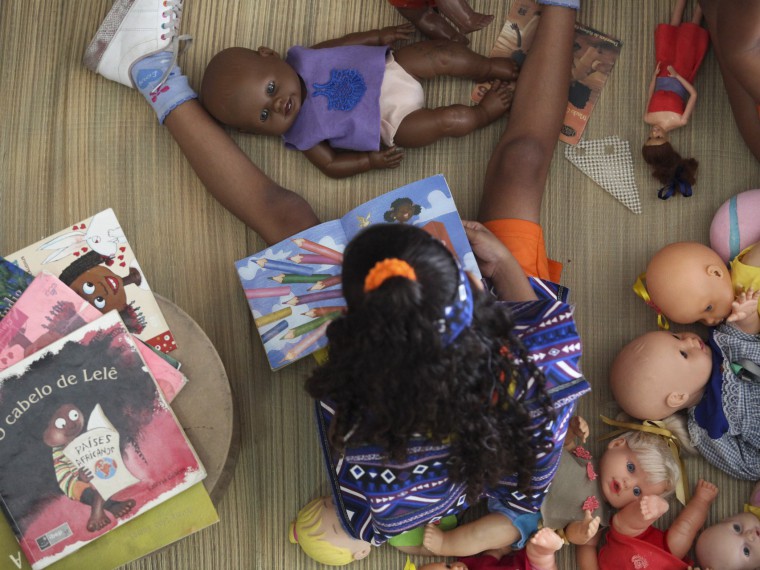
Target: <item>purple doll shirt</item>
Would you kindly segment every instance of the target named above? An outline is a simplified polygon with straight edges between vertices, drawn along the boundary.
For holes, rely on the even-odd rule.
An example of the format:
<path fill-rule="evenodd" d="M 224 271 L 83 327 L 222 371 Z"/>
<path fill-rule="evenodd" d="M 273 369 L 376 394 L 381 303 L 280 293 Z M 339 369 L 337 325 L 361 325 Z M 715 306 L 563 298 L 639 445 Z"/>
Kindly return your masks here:
<path fill-rule="evenodd" d="M 303 151 L 308 150 L 324 140 L 335 148 L 358 151 L 377 151 L 380 147 L 380 89 L 384 78 L 387 46 L 344 46 L 332 48 L 313 49 L 295 46 L 288 50 L 285 61 L 292 66 L 305 84 L 306 95 L 296 121 L 282 137 L 286 147 Z"/>

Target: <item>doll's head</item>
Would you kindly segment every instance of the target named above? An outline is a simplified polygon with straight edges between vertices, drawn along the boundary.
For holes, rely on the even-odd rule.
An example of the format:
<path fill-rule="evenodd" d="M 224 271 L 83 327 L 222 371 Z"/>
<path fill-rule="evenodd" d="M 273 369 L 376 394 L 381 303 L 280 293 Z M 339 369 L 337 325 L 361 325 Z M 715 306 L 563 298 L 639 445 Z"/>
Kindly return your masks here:
<path fill-rule="evenodd" d="M 697 322 L 713 327 L 730 315 L 734 298 L 734 292 L 729 271 L 717 253 L 705 245 L 694 242 L 676 242 L 668 245 L 659 250 L 651 259 L 646 269 L 646 287 L 652 302 L 666 317 L 674 322 L 686 324 Z"/>
<path fill-rule="evenodd" d="M 223 123 L 245 132 L 268 135 L 282 135 L 292 126 L 300 110 L 303 99 L 302 81 L 293 68 L 281 58 L 277 52 L 262 46 L 257 51 L 236 47 L 223 50 L 215 55 L 209 63 L 203 77 L 201 91 L 203 104 L 210 114 Z"/>
<path fill-rule="evenodd" d="M 84 418 L 82 412 L 75 405 L 67 403 L 58 407 L 53 414 L 48 422 L 42 438 L 46 445 L 53 447 L 61 447 L 66 445 L 75 439 L 82 431 L 84 427 Z"/>
<path fill-rule="evenodd" d="M 731 516 L 718 523 L 707 528 L 698 538 L 696 544 L 696 556 L 703 568 L 708 567 L 714 570 L 752 570 L 760 568 L 760 521 L 753 513 L 746 512 Z"/>
<path fill-rule="evenodd" d="M 659 125 L 652 125 L 649 134 L 648 139 L 644 142 L 644 147 L 658 146 L 669 142 L 669 136 L 668 131 L 664 129 Z M 652 153 L 656 152 L 656 150 L 653 150 Z"/>
<path fill-rule="evenodd" d="M 325 496 L 314 499 L 300 510 L 296 519 L 290 523 L 289 532 L 289 539 L 291 543 L 300 545 L 305 554 L 314 560 L 322 564 L 334 566 L 341 566 L 366 557 L 371 551 L 371 543 L 351 537 L 347 534 L 338 518 L 332 497 Z"/>
<path fill-rule="evenodd" d="M 653 129 L 642 149 L 642 156 L 652 170 L 652 176 L 663 184 L 670 184 L 674 179 L 679 178 L 691 185 L 696 184 L 696 174 L 698 166 L 698 161 L 692 158 L 683 159 L 667 139 L 667 134 L 661 128 L 662 133 L 653 138 Z"/>
<path fill-rule="evenodd" d="M 613 362 L 610 374 L 610 385 L 614 398 L 621 409 L 634 418 L 645 420 L 660 420 L 680 410 L 695 406 L 701 399 L 712 371 L 712 354 L 710 349 L 698 335 L 688 332 L 675 333 L 667 331 L 654 331 L 637 337 L 622 348 Z"/>
<path fill-rule="evenodd" d="M 628 431 L 610 442 L 599 462 L 599 474 L 604 497 L 612 507 L 619 509 L 645 495 L 656 495 L 666 498 L 673 493 L 680 480 L 680 468 L 665 439 L 659 435 L 638 431 Z"/>

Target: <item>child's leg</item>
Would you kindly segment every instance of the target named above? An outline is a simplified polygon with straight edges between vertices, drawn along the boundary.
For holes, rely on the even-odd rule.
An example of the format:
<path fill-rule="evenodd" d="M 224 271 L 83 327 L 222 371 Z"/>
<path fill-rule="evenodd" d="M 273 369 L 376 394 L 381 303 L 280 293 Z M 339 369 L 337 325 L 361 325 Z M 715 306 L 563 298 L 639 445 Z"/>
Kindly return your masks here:
<path fill-rule="evenodd" d="M 543 7 L 535 38 L 521 71 L 516 87 L 508 124 L 492 155 L 487 168 L 479 215 L 479 221 L 515 218 L 538 223 L 545 184 L 567 105 L 576 10 L 549 4 Z"/>
<path fill-rule="evenodd" d="M 563 541 L 557 533 L 548 528 L 542 528 L 535 534 L 531 538 L 526 546 L 526 552 L 528 560 L 537 570 L 557 570 L 555 554 L 563 545 Z"/>
<path fill-rule="evenodd" d="M 198 103 L 187 79 L 174 64 L 173 52 L 163 50 L 176 50 L 182 2 L 167 0 L 117 0 L 85 56 L 85 64 L 93 71 L 131 87 L 136 86 L 153 108 L 161 122 L 165 124 L 208 191 L 225 207 L 270 244 L 318 223 L 318 219 L 307 202 L 296 194 L 279 186 L 260 170 Z M 163 85 L 159 83 L 167 69 L 172 71 Z M 155 14 L 150 21 L 146 13 Z"/>
<path fill-rule="evenodd" d="M 704 525 L 708 515 L 710 507 L 718 495 L 718 488 L 714 485 L 699 479 L 692 497 L 670 526 L 667 536 L 667 543 L 670 551 L 676 558 L 682 558 L 686 556 L 691 548 L 698 534 Z"/>
<path fill-rule="evenodd" d="M 476 12 L 471 8 L 467 0 L 437 0 L 437 5 L 440 11 L 448 18 L 465 34 L 481 29 L 489 25 L 494 19 L 493 15 L 484 14 Z"/>
<path fill-rule="evenodd" d="M 477 554 L 486 550 L 500 549 L 508 546 L 520 539 L 520 531 L 515 527 L 507 516 L 499 513 L 490 513 L 472 522 L 445 532 L 434 525 L 428 525 L 425 529 L 423 544 L 431 553 L 446 556 L 468 556 Z"/>
<path fill-rule="evenodd" d="M 398 64 L 409 73 L 417 78 L 426 79 L 442 75 L 472 79 L 478 81 L 483 81 L 493 79 L 500 79 L 508 81 L 514 80 L 517 76 L 516 63 L 510 58 L 491 58 L 477 54 L 464 45 L 455 42 L 444 40 L 430 40 L 407 45 L 394 52 L 394 57 Z"/>
<path fill-rule="evenodd" d="M 422 34 L 431 39 L 441 39 L 454 41 L 466 45 L 470 42 L 465 36 L 456 29 L 440 14 L 432 8 L 408 8 L 396 7 L 396 9 L 401 15 L 415 26 Z"/>
<path fill-rule="evenodd" d="M 472 106 L 458 104 L 434 109 L 423 108 L 412 112 L 401 121 L 394 137 L 394 144 L 409 148 L 426 146 L 446 137 L 459 137 L 464 136 L 495 121 L 509 110 L 512 98 L 512 87 L 508 84 L 496 80 L 478 105 Z"/>

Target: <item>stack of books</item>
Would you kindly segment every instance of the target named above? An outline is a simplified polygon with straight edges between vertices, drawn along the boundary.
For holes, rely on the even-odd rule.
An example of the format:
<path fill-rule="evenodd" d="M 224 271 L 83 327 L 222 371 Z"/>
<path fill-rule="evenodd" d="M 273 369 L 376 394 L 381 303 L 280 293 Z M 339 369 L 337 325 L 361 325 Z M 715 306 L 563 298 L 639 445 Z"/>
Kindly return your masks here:
<path fill-rule="evenodd" d="M 110 208 L 0 260 L 0 505 L 6 518 L 0 517 L 0 556 L 3 568 L 115 568 L 217 522 L 219 518 L 202 483 L 207 473 L 169 405 L 188 380 L 170 353 L 177 345 L 115 216 Z"/>

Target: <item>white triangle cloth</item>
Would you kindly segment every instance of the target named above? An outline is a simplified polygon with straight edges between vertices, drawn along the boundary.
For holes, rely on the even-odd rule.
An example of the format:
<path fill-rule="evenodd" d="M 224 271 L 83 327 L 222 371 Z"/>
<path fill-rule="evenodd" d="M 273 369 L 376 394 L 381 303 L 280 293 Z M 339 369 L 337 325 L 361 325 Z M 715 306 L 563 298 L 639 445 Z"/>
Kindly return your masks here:
<path fill-rule="evenodd" d="M 585 174 L 629 209 L 636 214 L 641 214 L 641 206 L 633 170 L 633 162 L 629 142 L 616 136 L 610 136 L 596 140 L 584 140 L 573 146 L 568 145 L 565 149 L 565 157 Z"/>

